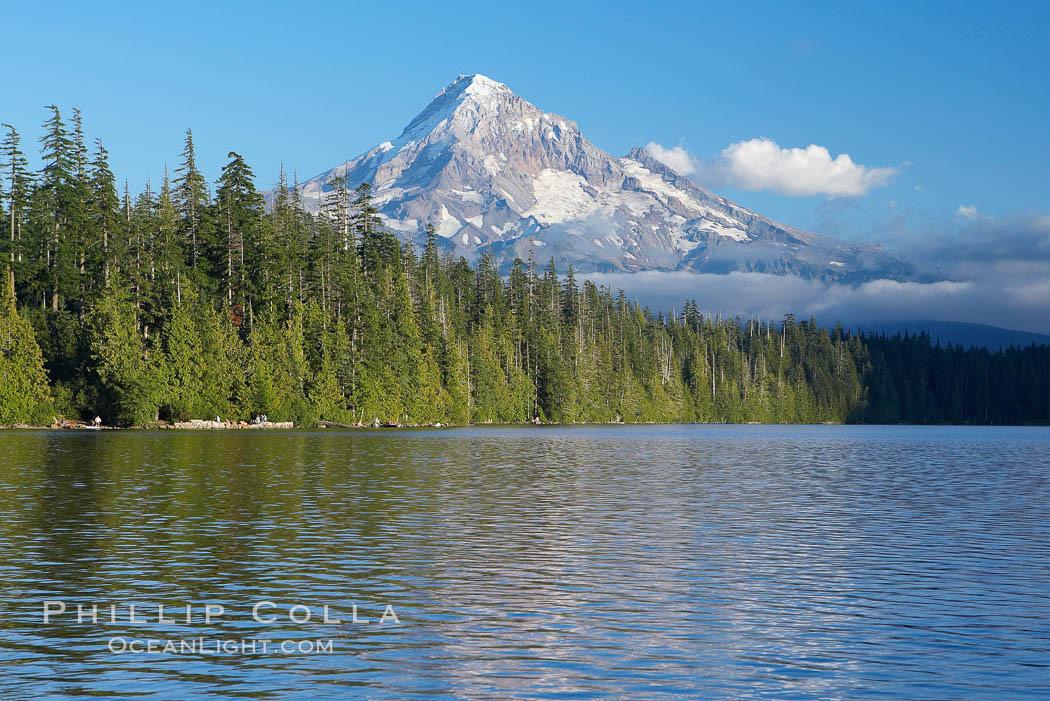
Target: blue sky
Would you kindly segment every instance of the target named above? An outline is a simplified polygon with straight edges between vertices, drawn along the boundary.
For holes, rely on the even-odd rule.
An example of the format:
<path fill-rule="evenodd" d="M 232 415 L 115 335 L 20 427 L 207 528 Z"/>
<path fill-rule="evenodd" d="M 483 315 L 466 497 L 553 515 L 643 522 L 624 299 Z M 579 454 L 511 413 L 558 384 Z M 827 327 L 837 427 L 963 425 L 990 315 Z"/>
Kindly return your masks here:
<path fill-rule="evenodd" d="M 193 128 L 205 173 L 214 181 L 229 149 L 245 154 L 264 188 L 273 184 L 280 163 L 307 178 L 396 135 L 439 89 L 461 73 L 484 72 L 542 108 L 569 116 L 597 146 L 619 155 L 650 142 L 684 149 L 701 163 L 712 162 L 731 144 L 763 137 L 788 150 L 816 144 L 867 168 L 893 168 L 896 175 L 859 197 L 793 196 L 714 182 L 721 194 L 786 223 L 841 236 L 895 243 L 900 236 L 919 236 L 930 221 L 967 223 L 955 214 L 962 205 L 993 217 L 1034 216 L 1050 212 L 1050 2 L 970 3 L 622 3 L 606 2 L 502 3 L 219 3 L 111 3 L 89 9 L 82 3 L 5 3 L 0 12 L 0 66 L 4 67 L 0 120 L 17 126 L 33 156 L 46 104 L 82 108 L 88 134 L 104 139 L 119 178 L 127 177 L 134 191 L 176 165 L 185 128 Z"/>

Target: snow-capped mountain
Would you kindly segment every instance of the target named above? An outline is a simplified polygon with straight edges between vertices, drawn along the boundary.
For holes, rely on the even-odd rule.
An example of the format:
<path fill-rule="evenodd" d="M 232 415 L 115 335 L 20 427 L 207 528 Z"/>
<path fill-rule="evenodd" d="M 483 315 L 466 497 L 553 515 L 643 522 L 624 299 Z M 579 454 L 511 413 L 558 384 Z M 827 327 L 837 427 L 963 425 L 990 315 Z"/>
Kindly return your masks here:
<path fill-rule="evenodd" d="M 688 270 L 700 272 L 759 271 L 851 282 L 885 277 L 903 279 L 913 276 L 912 266 L 874 244 L 841 241 L 780 224 L 713 194 L 637 149 L 617 159 L 586 140 L 575 123 L 557 114 L 545 113 L 498 82 L 481 75 L 464 75 L 451 82 L 397 137 L 298 186 L 308 210 L 318 211 L 333 178 L 345 175 L 352 188 L 365 181 L 374 186 L 375 201 L 388 228 L 420 244 L 428 222 L 460 254 L 472 259 L 487 248 L 505 268 L 517 257 L 526 260 L 532 251 L 541 263 L 553 257 L 561 270 L 571 263 L 580 271 Z"/>

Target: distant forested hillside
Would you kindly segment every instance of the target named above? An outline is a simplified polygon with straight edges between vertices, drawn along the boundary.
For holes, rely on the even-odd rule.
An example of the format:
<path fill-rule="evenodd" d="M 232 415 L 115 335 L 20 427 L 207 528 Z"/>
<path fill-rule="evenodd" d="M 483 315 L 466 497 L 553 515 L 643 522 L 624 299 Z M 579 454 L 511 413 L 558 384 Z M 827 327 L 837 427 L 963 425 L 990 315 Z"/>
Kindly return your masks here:
<path fill-rule="evenodd" d="M 929 335 L 931 342 L 943 345 L 960 345 L 967 348 L 973 346 L 997 350 L 1013 346 L 1043 345 L 1050 344 L 1050 335 L 1002 328 L 980 324 L 964 322 L 950 322 L 931 320 L 923 321 L 905 321 L 862 324 L 858 330 L 867 333 L 879 333 L 890 336 L 899 335 L 916 335 L 925 332 Z"/>
<path fill-rule="evenodd" d="M 265 212 L 251 168 L 234 152 L 212 188 L 199 171 L 189 131 L 178 169 L 136 196 L 118 188 L 101 141 L 88 147 L 77 111 L 69 123 L 52 107 L 41 143 L 43 169 L 28 171 L 17 132 L 9 126 L 0 150 L 3 289 L 0 298 L 0 424 L 50 422 L 52 416 L 103 417 L 108 423 L 131 425 L 183 418 L 249 419 L 259 414 L 308 426 L 322 421 L 419 423 L 669 421 L 1050 423 L 1050 348 L 1042 346 L 995 351 L 932 346 L 928 337 L 857 336 L 788 317 L 776 325 L 701 316 L 694 300 L 673 316 L 640 308 L 622 292 L 577 283 L 571 267 L 560 276 L 553 266 L 518 259 L 506 278 L 499 275 L 492 257 L 483 254 L 475 266 L 451 256 L 431 230 L 424 250 L 414 251 L 382 227 L 367 184 L 354 190 L 334 179 L 320 215 L 307 214 L 282 172 L 272 209 Z"/>

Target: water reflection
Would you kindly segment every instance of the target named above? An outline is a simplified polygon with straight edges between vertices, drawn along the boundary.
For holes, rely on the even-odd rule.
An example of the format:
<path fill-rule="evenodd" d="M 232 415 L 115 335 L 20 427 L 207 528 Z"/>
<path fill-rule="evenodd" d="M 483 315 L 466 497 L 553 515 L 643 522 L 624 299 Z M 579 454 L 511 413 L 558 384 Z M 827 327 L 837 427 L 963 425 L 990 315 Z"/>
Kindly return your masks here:
<path fill-rule="evenodd" d="M 1050 639 L 1050 429 L 680 426 L 263 433 L 7 433 L 0 436 L 0 687 L 3 697 L 287 698 L 406 697 L 732 697 L 855 698 L 874 689 L 881 698 L 971 698 L 1050 694 L 1046 662 Z M 335 639 L 332 655 L 115 655 L 105 647 L 110 637 L 207 638 Z M 78 623 L 74 614 L 42 625 L 40 603 L 49 598 L 89 604 L 134 603 L 155 614 L 156 606 L 194 606 L 191 623 Z M 325 604 L 346 620 L 355 604 L 370 624 L 326 623 L 318 615 Z M 273 600 L 281 616 L 271 625 L 251 620 L 252 605 Z M 285 615 L 294 603 L 312 607 L 310 623 L 294 623 Z M 230 614 L 205 625 L 203 606 L 221 602 Z M 387 603 L 395 607 L 401 625 L 377 624 Z"/>

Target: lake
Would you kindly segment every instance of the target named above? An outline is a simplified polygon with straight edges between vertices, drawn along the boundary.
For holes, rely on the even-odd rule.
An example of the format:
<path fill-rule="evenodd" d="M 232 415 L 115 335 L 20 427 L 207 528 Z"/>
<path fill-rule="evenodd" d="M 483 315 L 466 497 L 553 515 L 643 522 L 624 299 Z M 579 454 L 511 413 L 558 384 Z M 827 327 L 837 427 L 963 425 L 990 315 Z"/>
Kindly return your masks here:
<path fill-rule="evenodd" d="M 94 697 L 147 699 L 580 698 L 1002 699 L 1050 697 L 1050 428 L 681 425 L 262 432 L 2 432 L 0 444 L 0 698 L 27 699 Z"/>

